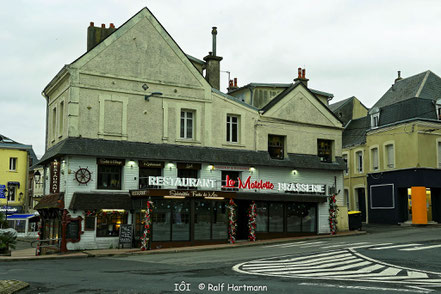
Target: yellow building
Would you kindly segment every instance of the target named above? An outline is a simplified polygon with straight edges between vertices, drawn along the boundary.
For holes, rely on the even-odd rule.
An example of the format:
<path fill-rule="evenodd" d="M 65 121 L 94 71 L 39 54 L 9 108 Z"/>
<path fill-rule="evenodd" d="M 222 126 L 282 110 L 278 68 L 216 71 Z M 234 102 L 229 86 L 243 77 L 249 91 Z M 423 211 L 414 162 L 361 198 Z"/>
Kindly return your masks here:
<path fill-rule="evenodd" d="M 391 87 L 364 116 L 359 117 L 361 109 L 342 110 L 343 101 L 329 106 L 338 116 L 340 112 L 349 118 L 343 134 L 343 156 L 346 160 L 348 168 L 344 178 L 345 194 L 349 209 L 362 211 L 366 216 L 365 221 L 373 223 L 389 223 L 393 224 L 407 222 L 423 224 L 433 221 L 441 222 L 441 157 L 441 78 L 429 70 L 422 73 L 403 79 L 399 76 Z"/>
<path fill-rule="evenodd" d="M 36 161 L 36 157 L 32 149 L 32 145 L 24 145 L 16 142 L 0 134 L 0 188 L 6 189 L 5 198 L 0 198 L 0 211 L 10 214 L 23 212 L 27 211 L 28 205 L 28 181 L 29 167 L 31 163 Z"/>

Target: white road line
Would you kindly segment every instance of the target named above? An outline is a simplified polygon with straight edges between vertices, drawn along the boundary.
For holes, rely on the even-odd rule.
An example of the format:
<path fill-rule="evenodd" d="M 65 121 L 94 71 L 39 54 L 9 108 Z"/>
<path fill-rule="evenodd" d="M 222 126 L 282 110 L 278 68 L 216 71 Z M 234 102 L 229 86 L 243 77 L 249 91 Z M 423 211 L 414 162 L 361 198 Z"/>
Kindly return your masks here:
<path fill-rule="evenodd" d="M 297 246 L 301 244 L 307 243 L 307 241 L 298 241 L 300 242 L 288 243 L 279 244 L 273 245 L 269 245 L 263 247 L 265 248 L 269 248 L 280 247 L 293 246 Z"/>
<path fill-rule="evenodd" d="M 402 244 L 400 245 L 395 245 L 379 247 L 372 248 L 369 250 L 382 250 L 396 248 L 406 247 L 415 246 L 422 245 L 420 244 Z"/>
<path fill-rule="evenodd" d="M 355 243 L 346 243 L 338 245 L 337 243 L 337 245 L 331 244 L 328 245 L 328 248 L 342 247 L 346 246 L 347 247 L 351 247 L 355 245 L 360 245 L 368 243 L 369 242 L 359 242 Z M 325 245 L 324 247 L 320 247 L 323 248 L 327 248 Z"/>
<path fill-rule="evenodd" d="M 437 248 L 441 247 L 441 244 L 436 245 L 427 246 L 411 248 L 399 249 L 402 251 L 413 251 L 424 250 L 428 249 Z"/>
<path fill-rule="evenodd" d="M 319 246 L 323 244 L 325 242 L 323 241 L 317 241 L 319 242 L 314 242 L 303 244 L 302 244 L 298 247 L 308 247 Z M 291 247 L 293 246 L 288 246 Z"/>
<path fill-rule="evenodd" d="M 377 244 L 371 244 L 365 245 L 347 247 L 350 249 L 353 249 L 366 248 L 378 246 L 383 246 L 393 244 L 391 243 L 381 243 Z"/>
<path fill-rule="evenodd" d="M 243 267 L 247 269 L 258 268 L 282 267 L 291 266 L 293 265 L 305 267 L 305 266 L 316 265 L 323 263 L 329 263 L 330 260 L 334 260 L 336 258 L 331 256 L 329 257 L 323 258 L 313 259 L 306 261 L 294 262 L 296 263 L 284 261 L 279 263 L 265 263 L 267 262 L 255 263 L 245 264 Z M 345 254 L 343 255 L 339 255 L 339 260 L 345 260 L 349 259 L 358 260 L 362 260 L 357 258 L 354 259 L 353 255 L 349 254 Z"/>
<path fill-rule="evenodd" d="M 292 265 L 281 267 L 271 267 L 263 268 L 265 267 L 251 269 L 249 268 L 245 268 L 248 270 L 253 270 L 253 272 L 260 272 L 275 271 L 282 270 L 283 268 L 284 271 L 293 270 L 306 269 L 310 270 L 314 269 L 318 270 L 333 267 L 337 265 L 345 265 L 353 263 L 361 262 L 361 260 L 353 259 L 351 260 L 345 261 L 332 263 L 328 263 L 320 265 L 314 266 L 309 266 L 305 267 L 304 265 Z M 384 266 L 380 266 L 380 268 L 382 267 Z"/>
<path fill-rule="evenodd" d="M 361 286 L 339 285 L 334 284 L 318 283 L 301 283 L 298 285 L 304 286 L 325 287 L 333 288 L 348 289 L 364 290 L 377 291 L 384 291 L 389 292 L 393 291 L 400 292 L 423 293 L 429 293 L 433 291 L 435 290 L 424 289 L 424 288 L 415 287 L 414 286 L 415 290 L 411 289 L 390 288 L 384 287 L 377 287 Z"/>

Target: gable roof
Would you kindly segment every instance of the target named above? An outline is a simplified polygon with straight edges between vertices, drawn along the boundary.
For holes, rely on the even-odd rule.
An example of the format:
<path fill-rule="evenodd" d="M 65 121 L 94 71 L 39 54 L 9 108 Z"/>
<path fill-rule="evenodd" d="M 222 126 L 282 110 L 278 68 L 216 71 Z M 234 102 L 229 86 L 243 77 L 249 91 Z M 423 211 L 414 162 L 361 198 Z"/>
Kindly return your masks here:
<path fill-rule="evenodd" d="M 435 100 L 441 98 L 441 78 L 429 70 L 426 71 L 413 76 L 396 81 L 389 89 L 376 103 L 372 108 L 376 107 L 380 108 L 406 100 L 412 98 L 418 98 Z"/>
<path fill-rule="evenodd" d="M 155 20 L 160 26 L 163 31 L 168 35 L 171 40 L 179 49 L 188 60 L 190 64 L 191 64 L 204 80 L 206 80 L 193 63 L 194 62 L 202 64 L 205 64 L 205 62 L 192 56 L 185 53 L 179 45 L 173 38 L 159 21 L 150 10 L 146 7 L 144 7 L 120 26 L 117 28 L 105 38 L 98 43 L 92 48 L 81 55 L 69 64 L 64 65 L 62 69 L 57 73 L 45 87 L 41 93 L 46 93 L 49 87 L 59 79 L 68 70 L 69 66 L 80 60 L 94 50 L 107 39 L 111 38 L 114 35 L 122 28 L 132 20 L 144 11 L 147 11 Z M 208 80 L 206 85 L 209 85 Z"/>
<path fill-rule="evenodd" d="M 269 110 L 286 96 L 292 91 L 300 85 L 306 89 L 326 110 L 341 123 L 344 124 L 315 94 L 309 88 L 305 86 L 300 82 L 296 82 L 276 96 L 263 107 L 261 108 L 261 112 L 262 110 L 264 114 L 266 112 Z"/>

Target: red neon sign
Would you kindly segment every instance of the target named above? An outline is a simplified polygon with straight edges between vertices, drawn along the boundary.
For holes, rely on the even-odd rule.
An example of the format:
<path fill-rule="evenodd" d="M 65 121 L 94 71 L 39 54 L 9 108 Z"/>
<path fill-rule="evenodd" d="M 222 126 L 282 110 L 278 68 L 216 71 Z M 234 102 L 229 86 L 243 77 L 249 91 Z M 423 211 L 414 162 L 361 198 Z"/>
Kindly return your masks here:
<path fill-rule="evenodd" d="M 242 182 L 241 178 L 237 178 L 238 180 L 238 186 L 236 186 L 237 181 L 230 179 L 228 175 L 226 177 L 226 185 L 221 187 L 226 188 L 231 188 L 250 189 L 254 189 L 271 190 L 274 188 L 274 184 L 268 181 L 264 182 L 263 181 L 263 180 L 251 182 L 251 176 L 248 176 L 248 177 L 245 182 Z"/>

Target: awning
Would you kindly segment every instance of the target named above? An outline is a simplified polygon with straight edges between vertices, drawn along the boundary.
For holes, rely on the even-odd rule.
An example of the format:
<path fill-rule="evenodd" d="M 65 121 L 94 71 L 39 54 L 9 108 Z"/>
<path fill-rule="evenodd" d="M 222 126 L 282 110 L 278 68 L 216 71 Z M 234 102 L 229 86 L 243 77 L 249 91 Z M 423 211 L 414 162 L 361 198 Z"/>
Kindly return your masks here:
<path fill-rule="evenodd" d="M 74 193 L 71 202 L 69 209 L 74 210 L 88 210 L 111 209 L 120 209 L 131 210 L 132 206 L 131 199 L 129 193 Z"/>
<path fill-rule="evenodd" d="M 8 215 L 7 218 L 9 220 L 23 220 L 30 219 L 36 217 L 34 218 L 39 218 L 39 215 L 33 214 L 14 214 L 12 215 Z"/>
<path fill-rule="evenodd" d="M 13 181 L 9 181 L 8 184 L 8 186 L 15 186 L 13 185 L 18 186 L 19 189 L 20 187 L 20 182 Z"/>
<path fill-rule="evenodd" d="M 325 195 L 311 194 L 298 194 L 284 193 L 286 194 L 278 193 L 249 193 L 237 192 L 235 199 L 251 200 L 258 201 L 270 201 L 293 202 L 310 202 L 319 203 L 326 202 L 329 196 Z"/>
<path fill-rule="evenodd" d="M 53 208 L 64 209 L 64 193 L 62 192 L 63 193 L 58 193 L 46 195 L 41 198 L 38 203 L 35 207 L 34 209 L 38 210 L 41 209 L 48 209 Z"/>

